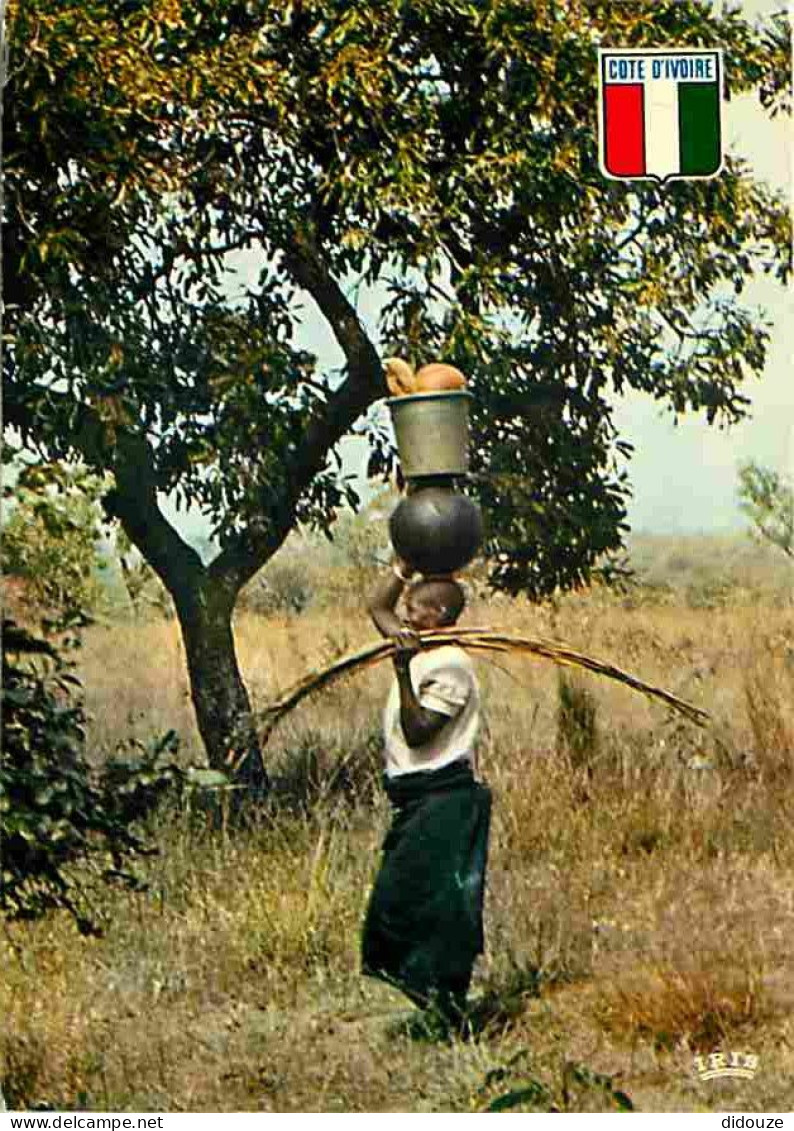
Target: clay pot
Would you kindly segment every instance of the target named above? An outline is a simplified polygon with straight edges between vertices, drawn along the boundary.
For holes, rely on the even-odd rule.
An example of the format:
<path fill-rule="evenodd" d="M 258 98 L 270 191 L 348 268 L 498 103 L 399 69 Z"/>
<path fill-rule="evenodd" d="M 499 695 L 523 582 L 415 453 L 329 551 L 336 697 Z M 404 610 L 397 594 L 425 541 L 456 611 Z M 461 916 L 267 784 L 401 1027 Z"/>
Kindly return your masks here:
<path fill-rule="evenodd" d="M 389 525 L 392 544 L 397 554 L 417 570 L 425 574 L 445 574 L 460 569 L 474 558 L 482 542 L 483 526 L 480 508 L 473 500 L 448 488 L 433 486 L 419 489 L 402 500 L 391 515 Z"/>

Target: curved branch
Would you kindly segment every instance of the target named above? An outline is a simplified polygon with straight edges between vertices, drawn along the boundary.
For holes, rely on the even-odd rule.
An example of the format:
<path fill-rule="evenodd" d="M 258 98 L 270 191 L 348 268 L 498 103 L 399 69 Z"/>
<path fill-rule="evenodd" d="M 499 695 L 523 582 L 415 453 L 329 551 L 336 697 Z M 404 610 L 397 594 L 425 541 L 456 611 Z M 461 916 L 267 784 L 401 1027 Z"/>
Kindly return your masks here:
<path fill-rule="evenodd" d="M 331 328 L 346 358 L 347 376 L 310 419 L 295 451 L 285 466 L 285 496 L 269 508 L 270 514 L 259 530 L 252 526 L 227 545 L 209 567 L 210 575 L 241 587 L 280 545 L 293 525 L 296 506 L 301 495 L 324 466 L 329 452 L 373 402 L 386 394 L 381 362 L 375 346 L 368 336 L 354 308 L 331 273 L 321 251 L 306 228 L 293 232 L 283 252 L 284 265 L 297 284 L 310 294 Z"/>

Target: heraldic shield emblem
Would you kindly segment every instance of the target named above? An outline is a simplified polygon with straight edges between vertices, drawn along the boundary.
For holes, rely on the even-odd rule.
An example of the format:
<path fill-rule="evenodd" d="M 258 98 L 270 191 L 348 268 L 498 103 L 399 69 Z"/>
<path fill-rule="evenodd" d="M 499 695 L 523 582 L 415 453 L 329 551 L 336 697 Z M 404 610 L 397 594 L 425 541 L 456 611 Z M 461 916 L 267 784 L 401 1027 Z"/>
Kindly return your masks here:
<path fill-rule="evenodd" d="M 721 119 L 722 49 L 615 49 L 599 49 L 599 151 L 601 172 L 610 179 L 649 179 L 664 182 L 670 179 L 710 178 L 719 175 L 723 164 Z"/>

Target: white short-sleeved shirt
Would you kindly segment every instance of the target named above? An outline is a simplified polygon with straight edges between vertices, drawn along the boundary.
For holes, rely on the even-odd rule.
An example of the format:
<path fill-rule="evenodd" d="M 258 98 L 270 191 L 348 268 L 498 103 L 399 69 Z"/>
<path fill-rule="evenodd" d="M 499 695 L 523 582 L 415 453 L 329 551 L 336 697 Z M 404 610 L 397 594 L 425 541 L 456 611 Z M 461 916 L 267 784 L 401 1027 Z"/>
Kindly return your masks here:
<path fill-rule="evenodd" d="M 421 706 L 448 716 L 449 720 L 428 743 L 411 748 L 406 741 L 400 720 L 399 686 L 396 677 L 390 691 L 383 715 L 386 772 L 389 777 L 424 770 L 437 770 L 461 758 L 474 763 L 475 745 L 480 722 L 479 692 L 472 662 L 466 652 L 453 644 L 418 653 L 411 658 L 409 670 L 414 691 Z"/>

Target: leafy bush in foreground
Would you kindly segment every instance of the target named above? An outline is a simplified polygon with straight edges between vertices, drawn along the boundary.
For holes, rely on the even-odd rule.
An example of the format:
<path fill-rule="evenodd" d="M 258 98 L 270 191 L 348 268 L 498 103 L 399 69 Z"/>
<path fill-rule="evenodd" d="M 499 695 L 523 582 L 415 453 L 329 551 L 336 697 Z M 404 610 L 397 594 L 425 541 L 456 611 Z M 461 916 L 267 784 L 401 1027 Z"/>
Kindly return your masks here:
<path fill-rule="evenodd" d="M 178 739 L 173 731 L 158 739 L 134 761 L 111 763 L 95 774 L 84 758 L 84 728 L 86 720 L 78 679 L 69 671 L 70 665 L 49 642 L 37 638 L 10 621 L 3 622 L 3 755 L 0 761 L 0 913 L 14 919 L 34 919 L 57 907 L 69 910 L 82 934 L 100 934 L 90 902 L 90 878 L 140 887 L 138 879 L 124 868 L 130 858 L 151 851 L 132 827 L 182 775 L 173 764 L 159 765 L 160 756 L 175 753 Z"/>
<path fill-rule="evenodd" d="M 54 618 L 64 618 L 79 611 L 94 611 L 100 603 L 102 590 L 98 574 L 105 566 L 96 549 L 102 534 L 102 513 L 99 500 L 106 487 L 102 477 L 88 473 L 85 468 L 54 461 L 21 465 L 14 485 L 4 487 L 3 494 L 7 500 L 0 557 L 4 574 L 25 581 L 32 604 Z"/>

